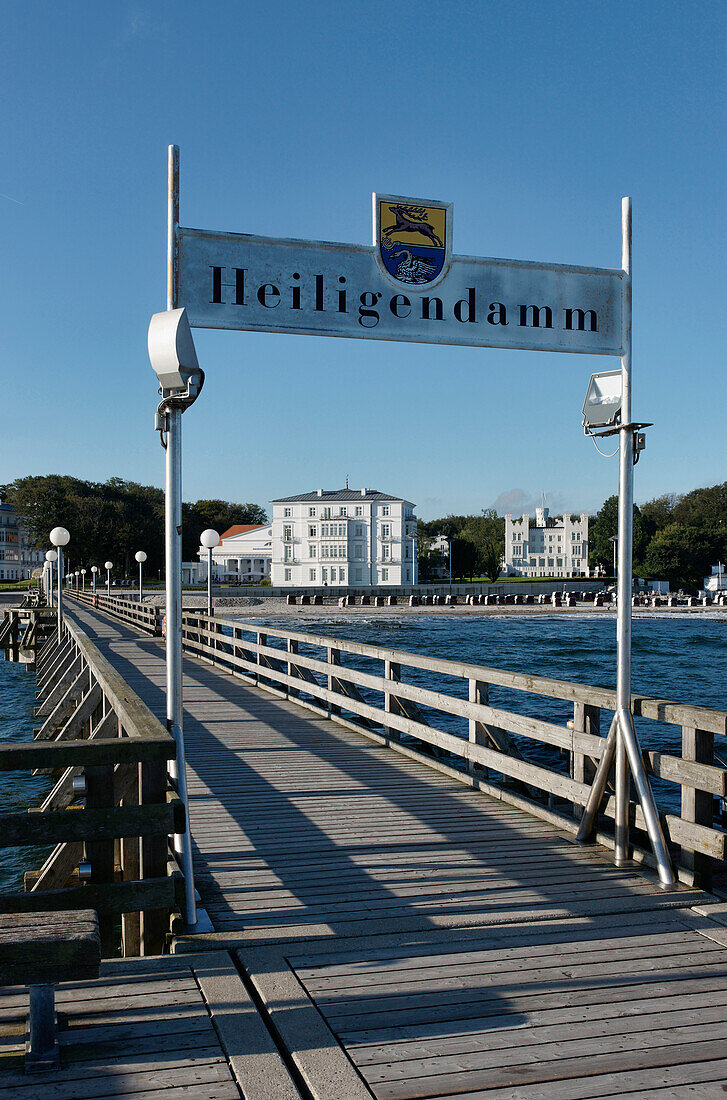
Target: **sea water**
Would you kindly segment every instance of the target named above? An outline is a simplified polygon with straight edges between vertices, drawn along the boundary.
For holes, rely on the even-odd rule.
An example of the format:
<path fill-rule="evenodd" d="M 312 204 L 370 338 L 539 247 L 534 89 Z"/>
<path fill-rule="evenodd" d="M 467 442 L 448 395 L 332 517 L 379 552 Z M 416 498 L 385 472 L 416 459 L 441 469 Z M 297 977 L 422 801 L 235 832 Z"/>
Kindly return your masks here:
<path fill-rule="evenodd" d="M 35 699 L 35 677 L 27 665 L 5 661 L 0 656 L 0 745 L 32 740 L 33 714 Z M 51 787 L 51 778 L 46 776 L 33 777 L 27 772 L 0 771 L 0 803 L 3 813 L 25 813 L 28 807 L 39 805 Z M 38 868 L 50 848 L 22 847 L 0 848 L 0 892 L 23 889 L 23 871 Z"/>

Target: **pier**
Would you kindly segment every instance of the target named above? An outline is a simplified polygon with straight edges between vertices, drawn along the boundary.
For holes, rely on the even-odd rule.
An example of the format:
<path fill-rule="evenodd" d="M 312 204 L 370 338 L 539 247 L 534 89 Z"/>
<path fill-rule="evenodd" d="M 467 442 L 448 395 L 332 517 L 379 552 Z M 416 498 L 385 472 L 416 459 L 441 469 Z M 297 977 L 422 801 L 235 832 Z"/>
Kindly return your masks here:
<path fill-rule="evenodd" d="M 36 659 L 39 725 L 33 743 L 0 747 L 0 767 L 45 769 L 56 780 L 39 813 L 0 816 L 4 844 L 52 842 L 54 849 L 39 871 L 26 875 L 26 893 L 0 897 L 2 913 L 97 911 L 103 959 L 99 977 L 58 985 L 61 1068 L 41 1079 L 53 1097 L 149 1096 L 375 1098 L 470 1097 L 723 1096 L 727 1069 L 727 905 L 709 890 L 724 868 L 726 834 L 716 809 L 727 794 L 727 770 L 722 762 L 727 713 L 664 700 L 633 697 L 636 720 L 680 727 L 681 754 L 644 753 L 650 774 L 679 793 L 679 810 L 661 814 L 680 882 L 663 891 L 653 871 L 637 805 L 632 807 L 630 862 L 613 863 L 612 798 L 605 799 L 593 844 L 573 842 L 615 700 L 613 691 L 188 612 L 183 615 L 186 739 L 195 878 L 208 929 L 187 933 L 178 914 L 184 885 L 168 837 L 184 828 L 184 812 L 166 769 L 174 747 L 165 725 L 165 671 L 159 614 L 147 605 L 91 594 L 71 598 L 61 646 L 48 628 L 48 611 L 33 608 L 7 635 Z M 36 1096 L 40 1081 L 22 1073 L 27 992 L 16 986 L 0 995 L 4 1061 L 0 1065 L 0 1097 Z M 531 761 L 512 735 L 554 750 L 547 763 Z M 516 706 L 522 694 L 542 700 L 542 718 L 530 717 Z"/>

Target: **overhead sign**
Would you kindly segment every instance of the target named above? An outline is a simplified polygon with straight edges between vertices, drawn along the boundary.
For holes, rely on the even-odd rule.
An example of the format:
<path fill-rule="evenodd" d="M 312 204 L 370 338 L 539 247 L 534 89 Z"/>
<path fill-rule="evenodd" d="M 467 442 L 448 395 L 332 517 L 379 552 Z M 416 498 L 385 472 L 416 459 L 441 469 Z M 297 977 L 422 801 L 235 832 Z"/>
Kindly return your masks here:
<path fill-rule="evenodd" d="M 452 204 L 374 194 L 374 242 L 373 247 L 176 228 L 175 305 L 186 307 L 191 326 L 199 327 L 564 352 L 622 355 L 624 271 L 451 255 Z"/>

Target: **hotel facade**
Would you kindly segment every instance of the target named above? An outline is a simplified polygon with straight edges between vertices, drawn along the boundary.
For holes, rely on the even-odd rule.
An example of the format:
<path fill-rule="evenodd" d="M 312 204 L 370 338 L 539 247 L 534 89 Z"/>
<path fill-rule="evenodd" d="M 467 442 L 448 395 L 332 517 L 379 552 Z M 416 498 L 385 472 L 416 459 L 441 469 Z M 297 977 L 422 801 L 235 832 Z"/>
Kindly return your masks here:
<path fill-rule="evenodd" d="M 588 558 L 588 513 L 582 513 L 578 516 L 565 515 L 557 518 L 551 518 L 546 507 L 536 509 L 535 524 L 527 513 L 513 520 L 510 514 L 505 514 L 505 544 L 504 565 L 506 574 L 513 576 L 542 577 L 589 577 Z"/>
<path fill-rule="evenodd" d="M 271 582 L 274 587 L 364 587 L 399 586 L 417 583 L 416 548 L 416 521 L 413 504 L 407 500 L 371 489 L 345 489 L 334 490 L 319 489 L 272 501 L 272 555 Z"/>

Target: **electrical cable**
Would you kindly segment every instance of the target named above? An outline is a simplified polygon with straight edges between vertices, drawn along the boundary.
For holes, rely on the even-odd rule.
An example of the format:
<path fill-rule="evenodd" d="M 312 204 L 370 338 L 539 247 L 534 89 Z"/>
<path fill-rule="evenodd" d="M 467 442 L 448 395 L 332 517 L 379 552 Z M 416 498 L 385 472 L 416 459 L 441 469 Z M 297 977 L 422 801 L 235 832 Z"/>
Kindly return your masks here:
<path fill-rule="evenodd" d="M 598 445 L 594 436 L 591 436 L 593 442 L 595 447 L 599 454 L 607 458 L 611 458 L 618 454 L 619 449 L 618 445 L 615 451 L 610 454 L 607 454 L 600 449 Z"/>

